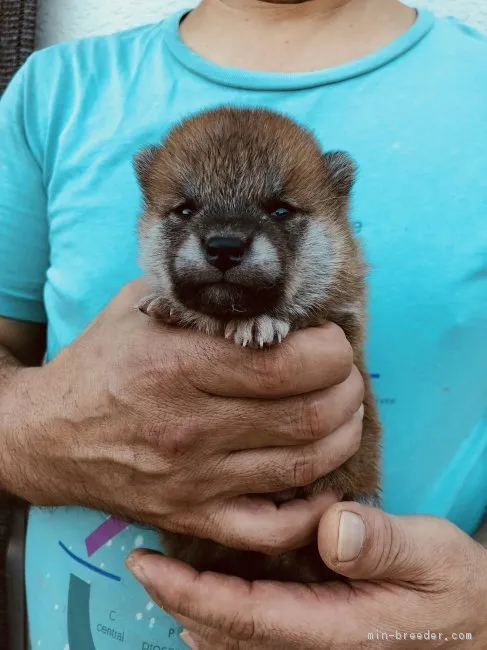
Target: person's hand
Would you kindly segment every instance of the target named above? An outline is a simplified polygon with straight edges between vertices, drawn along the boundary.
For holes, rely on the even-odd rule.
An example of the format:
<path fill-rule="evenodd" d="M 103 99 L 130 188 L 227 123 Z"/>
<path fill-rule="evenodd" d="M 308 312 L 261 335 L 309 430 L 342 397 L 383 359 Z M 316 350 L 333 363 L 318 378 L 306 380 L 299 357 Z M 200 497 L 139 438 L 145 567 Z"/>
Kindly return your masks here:
<path fill-rule="evenodd" d="M 324 562 L 336 572 L 350 578 L 349 584 L 336 582 L 320 585 L 305 585 L 265 582 L 247 583 L 239 579 L 210 573 L 199 574 L 180 562 L 141 550 L 129 556 L 128 565 L 156 603 L 177 619 L 186 628 L 181 637 L 192 650 L 316 650 L 320 649 L 353 650 L 360 648 L 434 648 L 441 647 L 483 650 L 487 647 L 487 550 L 445 520 L 424 516 L 394 517 L 377 510 L 353 503 L 340 503 L 329 508 L 322 518 L 319 529 L 319 548 Z"/>
<path fill-rule="evenodd" d="M 281 345 L 266 351 L 242 349 L 230 342 L 191 331 L 166 327 L 133 308 L 147 290 L 142 281 L 135 281 L 122 290 L 84 333 L 43 368 L 22 369 L 16 375 L 10 419 L 4 429 L 9 432 L 9 490 L 36 505 L 83 505 L 169 530 L 210 538 L 230 546 L 275 553 L 304 544 L 314 534 L 323 510 L 341 496 L 326 494 L 310 500 L 297 500 L 279 508 L 266 500 L 243 497 L 305 485 L 341 465 L 359 448 L 362 426 L 363 381 L 353 364 L 351 349 L 341 329 L 331 324 L 292 335 Z"/>

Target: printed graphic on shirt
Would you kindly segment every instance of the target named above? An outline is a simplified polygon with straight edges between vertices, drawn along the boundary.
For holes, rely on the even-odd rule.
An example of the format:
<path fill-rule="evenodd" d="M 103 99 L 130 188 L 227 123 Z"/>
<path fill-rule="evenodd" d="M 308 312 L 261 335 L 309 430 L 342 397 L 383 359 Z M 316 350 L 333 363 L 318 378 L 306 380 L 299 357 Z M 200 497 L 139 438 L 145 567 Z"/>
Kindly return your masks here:
<path fill-rule="evenodd" d="M 35 520 L 42 519 L 46 536 L 27 548 L 27 565 L 34 579 L 28 592 L 31 630 L 44 629 L 49 636 L 30 639 L 32 650 L 114 650 L 128 648 L 132 650 L 184 650 L 186 647 L 179 638 L 181 628 L 178 623 L 153 603 L 143 589 L 125 568 L 125 559 L 132 549 L 143 547 L 161 550 L 157 531 L 131 524 L 115 517 L 73 508 L 62 508 L 62 516 L 71 523 L 66 526 L 64 538 L 55 540 L 54 532 L 47 522 L 53 514 L 46 510 L 32 510 L 30 517 Z M 40 567 L 35 558 L 42 546 L 46 562 Z"/>

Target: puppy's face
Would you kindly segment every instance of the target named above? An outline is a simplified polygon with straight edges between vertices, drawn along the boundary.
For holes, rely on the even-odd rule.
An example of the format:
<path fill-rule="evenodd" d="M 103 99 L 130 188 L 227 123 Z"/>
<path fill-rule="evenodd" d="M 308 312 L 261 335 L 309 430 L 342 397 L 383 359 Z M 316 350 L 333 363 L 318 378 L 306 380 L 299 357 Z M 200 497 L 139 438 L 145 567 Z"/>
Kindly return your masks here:
<path fill-rule="evenodd" d="M 344 153 L 321 155 L 313 137 L 285 117 L 267 111 L 228 109 L 217 109 L 192 118 L 174 129 L 162 146 L 146 149 L 136 158 L 136 168 L 145 199 L 145 210 L 140 226 L 142 263 L 155 291 L 176 301 L 189 309 L 224 320 L 244 318 L 303 303 L 305 312 L 316 297 L 323 299 L 327 284 L 331 284 L 342 262 L 345 248 L 350 245 L 346 212 L 348 195 L 353 182 L 354 165 Z"/>

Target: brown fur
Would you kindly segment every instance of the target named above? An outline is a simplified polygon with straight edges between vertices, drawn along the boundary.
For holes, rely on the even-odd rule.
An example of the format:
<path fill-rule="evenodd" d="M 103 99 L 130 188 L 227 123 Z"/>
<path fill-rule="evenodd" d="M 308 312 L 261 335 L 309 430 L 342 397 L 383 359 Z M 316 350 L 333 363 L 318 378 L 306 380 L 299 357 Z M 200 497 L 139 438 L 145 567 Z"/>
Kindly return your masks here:
<path fill-rule="evenodd" d="M 147 148 L 136 158 L 136 168 L 146 204 L 140 223 L 141 259 L 154 293 L 140 304 L 145 312 L 181 326 L 198 328 L 214 335 L 224 335 L 243 345 L 269 345 L 286 336 L 288 331 L 332 321 L 341 326 L 352 346 L 356 364 L 365 382 L 363 437 L 359 451 L 341 467 L 307 487 L 288 492 L 286 498 L 304 496 L 331 489 L 344 493 L 345 498 L 380 505 L 379 447 L 380 427 L 363 354 L 365 333 L 366 267 L 348 220 L 349 198 L 355 175 L 355 167 L 348 155 L 340 152 L 322 154 L 314 137 L 288 118 L 269 111 L 223 108 L 200 114 L 175 127 L 161 146 Z M 200 570 L 213 570 L 252 579 L 265 578 L 311 582 L 329 578 L 314 544 L 276 558 L 229 549 L 213 542 L 172 533 L 162 533 L 167 553 L 185 561 Z M 218 272 L 206 263 L 199 243 L 211 233 L 252 237 L 251 260 L 225 274 L 225 287 L 215 290 Z M 294 209 L 285 219 L 275 218 L 273 207 L 284 204 Z M 194 211 L 190 219 L 183 218 L 176 208 L 182 201 Z M 275 495 L 276 503 L 285 496 Z"/>

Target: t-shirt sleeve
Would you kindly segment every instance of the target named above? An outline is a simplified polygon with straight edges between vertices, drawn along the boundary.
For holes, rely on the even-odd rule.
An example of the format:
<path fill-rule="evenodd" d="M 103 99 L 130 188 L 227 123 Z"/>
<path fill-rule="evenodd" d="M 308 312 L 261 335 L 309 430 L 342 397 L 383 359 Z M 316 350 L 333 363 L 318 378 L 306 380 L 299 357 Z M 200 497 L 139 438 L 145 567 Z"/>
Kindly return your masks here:
<path fill-rule="evenodd" d="M 29 135 L 30 117 L 29 95 L 34 89 L 29 90 L 27 80 L 29 61 L 16 74 L 0 99 L 0 315 L 15 319 L 37 322 L 44 322 L 46 318 L 43 301 L 43 293 L 49 257 L 46 197 L 41 162 L 33 150 L 32 139 Z"/>

